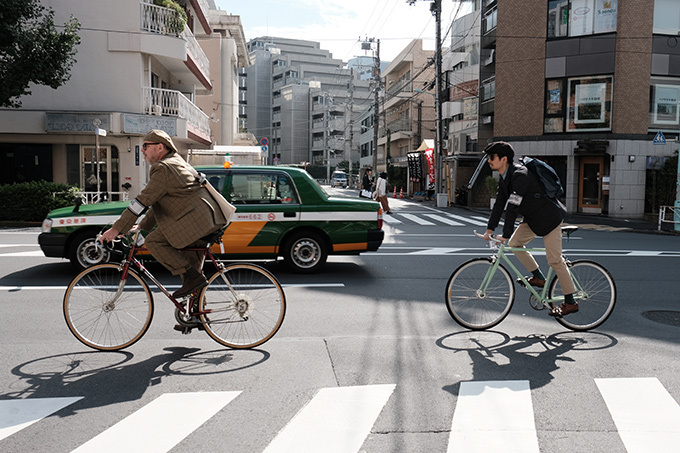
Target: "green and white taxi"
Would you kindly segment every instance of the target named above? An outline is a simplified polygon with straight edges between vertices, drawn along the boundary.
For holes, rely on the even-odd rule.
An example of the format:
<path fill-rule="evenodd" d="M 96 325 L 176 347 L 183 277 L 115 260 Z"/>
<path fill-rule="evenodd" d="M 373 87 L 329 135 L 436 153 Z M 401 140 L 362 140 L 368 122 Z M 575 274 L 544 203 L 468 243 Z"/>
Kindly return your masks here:
<path fill-rule="evenodd" d="M 275 166 L 234 166 L 230 168 L 212 167 L 195 167 L 238 209 L 225 232 L 222 243 L 213 246 L 213 252 L 222 260 L 262 260 L 282 258 L 293 271 L 304 273 L 316 272 L 324 265 L 329 255 L 354 255 L 379 249 L 384 237 L 382 211 L 378 203 L 364 199 L 329 196 L 305 170 L 293 167 Z M 110 254 L 96 244 L 95 237 L 101 230 L 115 221 L 127 206 L 129 202 L 110 202 L 56 209 L 50 212 L 43 223 L 38 243 L 46 257 L 68 258 L 74 266 L 81 268 L 108 261 Z"/>

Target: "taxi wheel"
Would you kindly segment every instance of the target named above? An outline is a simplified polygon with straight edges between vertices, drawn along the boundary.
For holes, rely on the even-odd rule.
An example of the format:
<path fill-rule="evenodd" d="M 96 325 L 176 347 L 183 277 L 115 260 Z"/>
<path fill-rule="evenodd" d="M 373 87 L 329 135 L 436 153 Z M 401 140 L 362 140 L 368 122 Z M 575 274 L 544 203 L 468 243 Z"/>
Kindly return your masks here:
<path fill-rule="evenodd" d="M 311 273 L 315 272 L 325 264 L 328 254 L 326 244 L 323 239 L 319 234 L 312 232 L 302 232 L 291 237 L 286 243 L 283 256 L 285 264 L 292 270 L 299 273 Z"/>
<path fill-rule="evenodd" d="M 105 249 L 96 243 L 95 233 L 89 232 L 83 232 L 74 237 L 69 249 L 69 258 L 73 267 L 77 269 L 83 269 L 94 265 L 108 262 L 111 254 Z"/>

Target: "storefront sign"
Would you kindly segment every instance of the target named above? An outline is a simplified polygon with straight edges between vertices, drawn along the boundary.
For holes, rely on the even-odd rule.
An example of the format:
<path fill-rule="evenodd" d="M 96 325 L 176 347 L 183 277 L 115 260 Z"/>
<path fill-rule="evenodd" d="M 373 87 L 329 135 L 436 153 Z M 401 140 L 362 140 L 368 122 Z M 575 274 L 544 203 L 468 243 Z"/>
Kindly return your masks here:
<path fill-rule="evenodd" d="M 128 134 L 138 134 L 143 135 L 154 129 L 159 129 L 165 131 L 172 137 L 177 135 L 177 119 L 172 117 L 166 117 L 151 115 L 125 114 L 123 116 L 123 133 Z"/>
<path fill-rule="evenodd" d="M 110 130 L 110 114 L 82 113 L 46 113 L 45 118 L 46 122 L 45 127 L 46 132 L 59 133 L 94 133 L 96 128 L 94 124 L 95 120 L 100 120 L 99 128 L 106 130 Z"/>

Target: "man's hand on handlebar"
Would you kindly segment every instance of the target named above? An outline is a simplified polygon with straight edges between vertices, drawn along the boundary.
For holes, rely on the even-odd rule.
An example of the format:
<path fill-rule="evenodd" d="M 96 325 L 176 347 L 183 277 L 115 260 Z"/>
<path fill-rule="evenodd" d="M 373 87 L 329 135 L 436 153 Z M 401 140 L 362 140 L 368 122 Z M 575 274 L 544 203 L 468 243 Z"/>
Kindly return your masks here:
<path fill-rule="evenodd" d="M 505 243 L 507 242 L 507 238 L 506 238 L 499 236 L 494 236 L 493 234 L 493 230 L 487 229 L 483 236 L 485 240 L 489 241 L 493 240 L 498 242 Z"/>

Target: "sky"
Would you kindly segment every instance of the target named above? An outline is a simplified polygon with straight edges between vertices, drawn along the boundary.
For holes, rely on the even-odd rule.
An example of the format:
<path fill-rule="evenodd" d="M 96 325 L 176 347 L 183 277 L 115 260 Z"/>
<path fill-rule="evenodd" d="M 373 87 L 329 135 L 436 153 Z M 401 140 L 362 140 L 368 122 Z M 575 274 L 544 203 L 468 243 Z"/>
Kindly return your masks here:
<path fill-rule="evenodd" d="M 372 55 L 361 48 L 360 41 L 372 38 L 380 40 L 380 61 L 392 61 L 413 39 L 422 38 L 424 50 L 435 50 L 436 23 L 430 10 L 430 0 L 417 0 L 412 6 L 405 0 L 238 0 L 215 0 L 216 6 L 230 14 L 240 16 L 247 41 L 264 36 L 320 41 L 322 49 L 329 50 L 334 58 L 346 61 L 357 56 Z M 442 37 L 458 11 L 459 17 L 466 6 L 459 7 L 459 1 L 442 0 Z M 444 39 L 444 47 L 448 47 L 450 39 Z"/>

